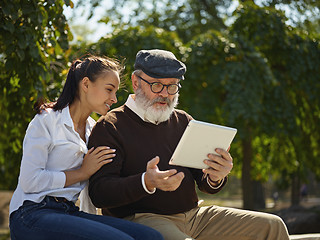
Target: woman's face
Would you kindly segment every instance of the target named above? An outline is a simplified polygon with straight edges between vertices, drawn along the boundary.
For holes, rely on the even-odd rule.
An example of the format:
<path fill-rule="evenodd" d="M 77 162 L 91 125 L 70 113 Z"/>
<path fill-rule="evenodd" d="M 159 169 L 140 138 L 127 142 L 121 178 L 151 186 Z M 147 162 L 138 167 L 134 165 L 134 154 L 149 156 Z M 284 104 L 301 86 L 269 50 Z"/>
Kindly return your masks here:
<path fill-rule="evenodd" d="M 86 95 L 88 104 L 91 111 L 103 115 L 105 115 L 110 108 L 112 104 L 116 103 L 117 101 L 116 93 L 119 88 L 120 81 L 119 74 L 113 71 L 111 71 L 100 75 L 95 82 L 89 81 L 88 87 L 88 91 Z"/>

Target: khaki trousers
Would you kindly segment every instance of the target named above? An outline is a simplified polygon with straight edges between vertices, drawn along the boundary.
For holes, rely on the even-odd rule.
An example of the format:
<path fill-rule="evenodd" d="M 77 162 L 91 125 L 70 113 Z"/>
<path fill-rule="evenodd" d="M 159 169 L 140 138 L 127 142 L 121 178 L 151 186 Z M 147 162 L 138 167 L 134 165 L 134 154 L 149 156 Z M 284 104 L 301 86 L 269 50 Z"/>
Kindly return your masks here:
<path fill-rule="evenodd" d="M 163 235 L 165 240 L 187 240 L 191 239 L 204 240 L 289 240 L 289 237 L 287 229 L 281 218 L 275 215 L 259 212 L 250 211 L 214 206 L 210 206 L 208 207 L 197 207 L 185 213 L 170 215 L 164 215 L 148 213 L 140 213 L 127 217 L 126 219 L 131 221 L 149 226 L 157 230 Z"/>

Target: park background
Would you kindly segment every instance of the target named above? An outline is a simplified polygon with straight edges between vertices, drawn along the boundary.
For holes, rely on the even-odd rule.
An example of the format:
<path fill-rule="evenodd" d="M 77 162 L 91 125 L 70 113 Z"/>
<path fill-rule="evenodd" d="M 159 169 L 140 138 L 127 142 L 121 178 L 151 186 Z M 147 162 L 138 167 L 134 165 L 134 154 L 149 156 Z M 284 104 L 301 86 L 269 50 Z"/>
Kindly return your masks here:
<path fill-rule="evenodd" d="M 0 120 L 1 124 L 0 139 L 0 188 L 2 195 L 0 222 L 7 232 L 7 206 L 17 182 L 22 152 L 22 141 L 29 122 L 34 116 L 33 105 L 41 96 L 54 101 L 61 91 L 71 61 L 90 53 L 115 57 L 123 61 L 126 67 L 122 77 L 126 85 L 118 92 L 118 102 L 115 107 L 123 104 L 131 90 L 130 76 L 137 51 L 141 49 L 161 48 L 171 51 L 187 65 L 187 72 L 182 83 L 178 107 L 190 113 L 195 119 L 237 128 L 238 132 L 230 150 L 235 162 L 227 186 L 217 195 L 211 196 L 198 193 L 204 204 L 213 204 L 273 212 L 284 218 L 291 233 L 320 232 L 320 160 L 320 104 L 320 2 L 315 0 L 243 0 L 239 1 L 197 0 L 126 0 L 110 1 L 58 0 L 54 1 L 16 0 L 3 0 L 0 4 Z M 301 194 L 301 189 L 307 189 L 307 196 Z M 299 229 L 300 225 L 305 225 L 306 229 Z M 298 226 L 299 220 L 304 222 Z"/>

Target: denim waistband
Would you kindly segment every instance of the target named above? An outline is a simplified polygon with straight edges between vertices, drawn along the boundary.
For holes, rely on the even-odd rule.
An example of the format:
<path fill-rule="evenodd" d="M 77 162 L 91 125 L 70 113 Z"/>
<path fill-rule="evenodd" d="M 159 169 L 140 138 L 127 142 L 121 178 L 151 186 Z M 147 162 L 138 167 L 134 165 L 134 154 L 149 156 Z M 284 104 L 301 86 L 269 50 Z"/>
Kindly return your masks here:
<path fill-rule="evenodd" d="M 67 202 L 72 202 L 63 197 L 48 196 L 44 197 L 47 198 L 51 200 L 54 200 L 56 202 L 62 202 L 66 203 Z"/>

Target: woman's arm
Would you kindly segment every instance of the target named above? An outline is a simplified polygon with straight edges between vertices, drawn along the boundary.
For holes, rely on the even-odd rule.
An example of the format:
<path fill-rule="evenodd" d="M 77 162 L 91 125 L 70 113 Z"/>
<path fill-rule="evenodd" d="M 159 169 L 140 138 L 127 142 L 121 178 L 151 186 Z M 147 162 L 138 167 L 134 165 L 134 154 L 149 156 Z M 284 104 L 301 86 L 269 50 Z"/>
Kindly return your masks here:
<path fill-rule="evenodd" d="M 51 148 L 52 142 L 48 127 L 46 126 L 55 126 L 50 118 L 49 114 L 45 112 L 41 114 L 37 114 L 34 118 L 30 123 L 27 130 L 23 143 L 23 154 L 21 163 L 19 181 L 24 192 L 29 193 L 36 193 L 52 189 L 63 188 L 65 183 L 65 174 L 60 171 L 48 171 L 46 168 L 48 157 L 49 149 Z M 46 124 L 47 121 L 51 124 Z"/>
<path fill-rule="evenodd" d="M 75 170 L 65 171 L 66 178 L 65 187 L 69 186 L 78 182 L 87 180 L 97 171 L 104 165 L 111 162 L 113 157 L 115 156 L 114 152 L 116 151 L 114 149 L 110 149 L 109 147 L 102 146 L 94 149 L 92 146 L 92 148 L 88 150 L 88 152 L 84 157 L 83 162 L 81 168 Z"/>

